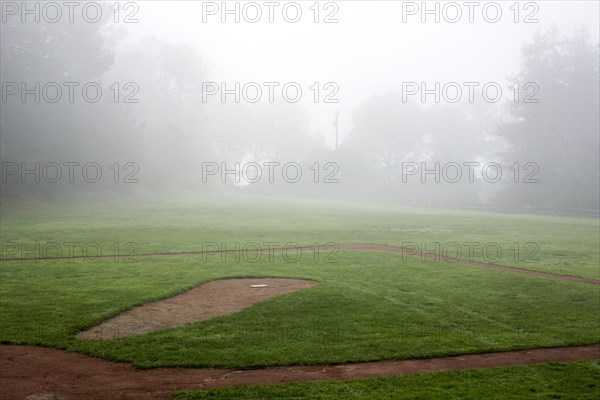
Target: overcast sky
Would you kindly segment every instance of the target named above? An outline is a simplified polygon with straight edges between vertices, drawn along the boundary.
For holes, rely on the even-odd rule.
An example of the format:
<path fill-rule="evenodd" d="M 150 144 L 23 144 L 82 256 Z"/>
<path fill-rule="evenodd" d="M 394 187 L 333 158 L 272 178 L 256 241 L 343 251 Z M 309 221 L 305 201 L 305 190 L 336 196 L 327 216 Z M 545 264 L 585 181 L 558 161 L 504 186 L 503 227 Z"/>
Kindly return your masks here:
<path fill-rule="evenodd" d="M 458 2 L 463 16 L 457 23 L 448 23 L 440 12 L 441 22 L 436 24 L 431 14 L 423 24 L 420 10 L 414 15 L 406 15 L 407 22 L 403 22 L 403 7 L 410 12 L 408 2 L 382 1 L 337 1 L 338 9 L 334 16 L 339 23 L 313 23 L 312 1 L 299 2 L 303 12 L 299 23 L 287 23 L 282 16 L 283 1 L 274 11 L 274 23 L 268 23 L 268 8 L 259 1 L 263 15 L 258 23 L 247 23 L 242 16 L 240 23 L 235 23 L 232 15 L 222 24 L 220 10 L 214 15 L 206 15 L 207 22 L 203 23 L 203 7 L 210 7 L 207 2 L 183 1 L 139 2 L 138 24 L 128 24 L 128 39 L 123 45 L 137 42 L 141 37 L 150 34 L 170 42 L 187 44 L 198 48 L 212 71 L 208 80 L 218 82 L 299 82 L 304 91 L 301 103 L 311 119 L 311 131 L 321 130 L 330 146 L 333 142 L 332 116 L 339 110 L 342 138 L 351 128 L 351 112 L 373 94 L 402 90 L 402 82 L 462 82 L 466 81 L 507 83 L 506 78 L 518 71 L 521 46 L 538 30 L 545 30 L 555 25 L 562 34 L 569 34 L 582 26 L 586 26 L 594 42 L 599 40 L 599 1 L 549 1 L 532 3 L 525 9 L 526 2 L 520 2 L 519 24 L 513 21 L 515 14 L 510 8 L 513 2 L 500 2 L 502 16 L 497 23 L 485 22 L 482 9 L 487 2 L 480 2 L 473 12 L 474 24 L 468 21 L 469 8 Z M 308 88 L 313 82 L 336 82 L 340 89 L 338 104 L 314 104 Z M 324 10 L 325 2 L 321 2 L 319 19 L 336 10 L 333 5 Z M 523 18 L 531 14 L 539 23 L 522 23 Z M 447 18 L 455 18 L 455 9 L 447 7 Z M 494 18 L 494 7 L 489 7 L 487 17 Z M 254 9 L 248 8 L 249 17 L 254 18 Z M 295 9 L 289 8 L 289 16 L 293 19 Z M 440 11 L 447 2 L 439 2 Z M 227 2 L 232 9 L 235 2 Z M 428 2 L 430 8 L 436 2 Z"/>

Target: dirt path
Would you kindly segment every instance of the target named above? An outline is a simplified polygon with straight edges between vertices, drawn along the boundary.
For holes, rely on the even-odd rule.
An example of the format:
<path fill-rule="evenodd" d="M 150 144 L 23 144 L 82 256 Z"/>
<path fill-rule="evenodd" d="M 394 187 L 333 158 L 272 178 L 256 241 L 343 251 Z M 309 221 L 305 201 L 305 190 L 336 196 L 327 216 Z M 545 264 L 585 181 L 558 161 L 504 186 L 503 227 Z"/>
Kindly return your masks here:
<path fill-rule="evenodd" d="M 116 339 L 165 329 L 181 325 L 210 319 L 214 317 L 237 312 L 258 302 L 311 287 L 316 286 L 319 282 L 307 280 L 279 278 L 252 278 L 250 279 L 224 279 L 207 282 L 176 296 L 141 305 L 107 320 L 96 326 L 77 334 L 77 339 Z M 251 287 L 258 285 L 266 287 Z"/>
<path fill-rule="evenodd" d="M 0 399 L 21 400 L 64 400 L 87 399 L 95 400 L 134 399 L 170 399 L 176 390 L 201 389 L 239 385 L 276 384 L 283 382 L 306 381 L 329 379 L 335 380 L 437 372 L 441 371 L 541 363 L 555 361 L 570 361 L 600 359 L 600 344 L 586 346 L 554 348 L 414 360 L 386 361 L 328 366 L 298 366 L 245 370 L 217 369 L 185 369 L 177 368 L 165 369 L 137 370 L 128 364 L 111 362 L 79 354 L 54 349 L 30 346 L 0 346 Z"/>
<path fill-rule="evenodd" d="M 423 252 L 415 252 L 402 247 L 389 245 L 365 244 L 341 244 L 337 246 L 341 249 L 358 250 L 365 250 L 386 251 L 400 253 L 419 257 L 438 262 L 447 262 L 485 268 L 490 268 L 505 271 L 548 278 L 565 280 L 589 284 L 600 285 L 600 280 L 589 278 L 578 277 L 531 270 L 521 268 L 481 262 L 472 260 L 459 258 L 448 261 L 438 254 Z"/>
<path fill-rule="evenodd" d="M 331 244 L 338 249 L 346 250 L 387 251 L 439 262 L 454 263 L 478 267 L 495 269 L 504 271 L 547 278 L 564 280 L 596 285 L 600 285 L 600 280 L 538 271 L 521 268 L 481 262 L 468 259 L 456 258 L 448 260 L 438 254 L 423 252 L 419 252 L 398 246 L 388 245 L 356 243 L 349 243 L 347 244 Z M 132 257 L 158 257 L 181 256 L 190 256 L 220 254 L 224 253 L 229 254 L 240 253 L 232 250 L 230 251 L 204 251 L 177 252 L 144 253 L 132 255 Z M 27 261 L 50 260 L 62 260 L 85 259 L 85 257 L 61 257 L 63 258 L 39 259 L 5 258 L 0 261 Z M 281 248 L 274 248 L 270 249 L 260 249 L 244 250 L 249 253 L 256 252 L 267 253 L 281 250 Z M 318 247 L 310 246 L 298 247 L 299 250 L 316 250 Z M 333 247 L 320 246 L 319 249 L 327 251 L 332 251 Z M 113 258 L 113 255 L 105 255 L 98 258 Z"/>

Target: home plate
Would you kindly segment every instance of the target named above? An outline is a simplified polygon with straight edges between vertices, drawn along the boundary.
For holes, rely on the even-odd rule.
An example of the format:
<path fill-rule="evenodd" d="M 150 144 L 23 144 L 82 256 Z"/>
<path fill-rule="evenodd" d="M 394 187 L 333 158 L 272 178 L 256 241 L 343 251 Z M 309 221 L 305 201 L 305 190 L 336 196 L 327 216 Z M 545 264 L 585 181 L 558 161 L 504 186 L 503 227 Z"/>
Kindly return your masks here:
<path fill-rule="evenodd" d="M 77 338 L 81 340 L 99 340 L 103 339 L 112 340 L 124 337 L 138 335 L 211 319 L 215 317 L 234 313 L 266 300 L 316 286 L 318 282 L 310 280 L 304 280 L 285 278 L 253 278 L 249 279 L 223 279 L 206 282 L 176 296 L 140 305 L 107 320 L 87 330 L 78 333 Z M 0 370 L 3 370 L 4 364 L 0 363 Z M 0 374 L 1 381 L 4 376 Z M 0 398 L 4 398 L 1 393 Z"/>

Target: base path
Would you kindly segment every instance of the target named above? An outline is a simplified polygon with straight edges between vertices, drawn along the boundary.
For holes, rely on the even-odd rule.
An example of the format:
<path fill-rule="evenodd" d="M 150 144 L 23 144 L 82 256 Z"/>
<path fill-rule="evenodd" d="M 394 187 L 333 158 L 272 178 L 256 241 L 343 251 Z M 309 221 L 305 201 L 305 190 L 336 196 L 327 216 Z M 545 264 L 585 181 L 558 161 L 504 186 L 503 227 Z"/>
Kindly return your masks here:
<path fill-rule="evenodd" d="M 468 259 L 456 258 L 448 259 L 435 253 L 417 252 L 403 247 L 388 245 L 366 244 L 339 244 L 338 249 L 364 250 L 385 251 L 400 253 L 425 259 L 438 262 L 456 263 L 466 265 L 478 267 L 489 268 L 511 272 L 548 278 L 564 280 L 597 285 L 600 285 L 600 280 L 552 273 L 532 270 L 495 264 L 480 262 Z"/>
<path fill-rule="evenodd" d="M 429 359 L 386 361 L 337 365 L 276 367 L 252 370 L 163 368 L 147 370 L 138 370 L 126 363 L 117 363 L 61 350 L 40 347 L 4 345 L 0 346 L 0 399 L 25 400 L 128 399 L 171 399 L 175 391 L 213 388 L 237 385 L 258 385 L 317 380 L 338 380 L 438 372 L 443 371 L 517 365 L 525 365 L 547 362 L 589 360 L 600 359 L 600 344 L 586 346 L 551 348 L 506 352 L 468 355 Z"/>
<path fill-rule="evenodd" d="M 454 258 L 447 258 L 435 253 L 422 252 L 411 249 L 398 246 L 389 245 L 357 243 L 338 244 L 332 243 L 331 244 L 317 247 L 314 246 L 294 247 L 294 249 L 303 250 L 315 250 L 319 249 L 330 251 L 338 249 L 343 250 L 387 251 L 439 262 L 454 263 L 478 267 L 489 268 L 510 272 L 547 278 L 564 280 L 596 285 L 600 285 L 600 280 L 591 278 L 586 278 L 545 272 L 476 261 L 470 259 Z M 244 250 L 204 251 L 169 252 L 157 253 L 142 253 L 133 255 L 130 257 L 158 257 L 181 256 L 213 255 L 216 254 L 234 254 L 242 252 L 251 253 L 255 252 L 268 253 L 281 250 L 281 248 L 259 249 L 253 249 Z M 82 255 L 77 257 L 66 257 L 42 259 L 12 258 L 4 258 L 0 261 L 27 261 L 52 260 L 62 260 L 85 259 Z M 115 257 L 112 255 L 104 255 L 97 258 L 110 258 Z"/>

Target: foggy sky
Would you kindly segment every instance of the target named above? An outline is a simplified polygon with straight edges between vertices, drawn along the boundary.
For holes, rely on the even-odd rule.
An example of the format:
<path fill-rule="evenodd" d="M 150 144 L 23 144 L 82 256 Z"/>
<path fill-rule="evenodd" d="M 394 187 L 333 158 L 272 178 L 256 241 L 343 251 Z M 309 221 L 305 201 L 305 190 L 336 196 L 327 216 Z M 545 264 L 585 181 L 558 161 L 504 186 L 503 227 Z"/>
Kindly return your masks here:
<path fill-rule="evenodd" d="M 140 23 L 123 25 L 127 30 L 127 39 L 121 45 L 128 46 L 149 34 L 173 43 L 183 43 L 198 48 L 212 70 L 208 80 L 220 82 L 257 82 L 270 81 L 302 83 L 303 88 L 315 82 L 335 82 L 340 86 L 339 104 L 313 104 L 305 94 L 301 102 L 309 114 L 312 132 L 319 131 L 325 134 L 324 141 L 330 148 L 334 142 L 332 123 L 334 113 L 340 111 L 340 131 L 343 138 L 352 129 L 352 111 L 365 99 L 373 95 L 401 89 L 402 82 L 485 82 L 508 82 L 510 76 L 518 72 L 522 44 L 530 39 L 536 31 L 544 31 L 554 26 L 561 34 L 569 34 L 584 26 L 592 38 L 598 38 L 600 3 L 593 1 L 536 1 L 539 9 L 534 16 L 539 23 L 514 23 L 510 2 L 500 2 L 504 15 L 495 25 L 484 21 L 481 9 L 485 2 L 474 8 L 474 23 L 468 23 L 467 7 L 461 5 L 462 18 L 455 24 L 444 21 L 443 14 L 440 23 L 435 23 L 434 16 L 428 14 L 426 23 L 421 22 L 421 14 L 407 15 L 407 23 L 402 22 L 402 1 L 338 1 L 339 11 L 334 15 L 340 22 L 328 24 L 311 22 L 312 14 L 305 13 L 299 23 L 286 23 L 275 8 L 273 24 L 268 22 L 266 13 L 258 23 L 247 23 L 243 18 L 236 24 L 230 14 L 225 24 L 221 23 L 221 14 L 207 16 L 207 23 L 202 22 L 202 2 L 186 1 L 163 2 L 150 1 L 141 3 L 137 15 Z M 533 9 L 521 10 L 519 16 L 523 20 Z M 305 12 L 312 2 L 300 2 Z M 441 10 L 446 2 L 438 2 Z"/>

